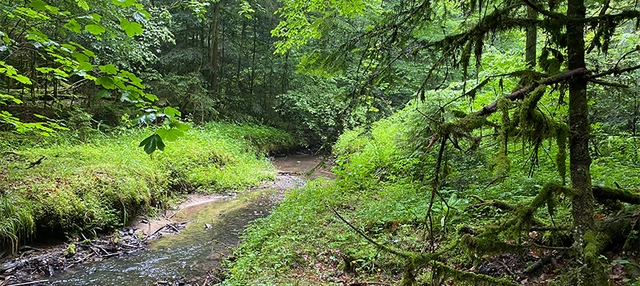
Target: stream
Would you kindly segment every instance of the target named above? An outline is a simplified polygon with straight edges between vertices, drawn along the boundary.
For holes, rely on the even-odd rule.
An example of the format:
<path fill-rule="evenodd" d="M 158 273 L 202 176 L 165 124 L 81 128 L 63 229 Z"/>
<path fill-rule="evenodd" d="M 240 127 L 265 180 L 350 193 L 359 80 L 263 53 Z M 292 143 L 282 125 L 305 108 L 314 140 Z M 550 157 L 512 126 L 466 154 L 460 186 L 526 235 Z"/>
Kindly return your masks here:
<path fill-rule="evenodd" d="M 185 222 L 186 228 L 177 235 L 166 235 L 160 239 L 151 241 L 147 249 L 118 257 L 89 263 L 50 278 L 47 285 L 201 285 L 218 282 L 222 262 L 240 242 L 239 235 L 252 220 L 267 216 L 272 208 L 283 198 L 286 191 L 304 185 L 303 177 L 313 179 L 320 176 L 333 178 L 326 167 L 315 168 L 321 162 L 320 158 L 309 155 L 291 155 L 284 157 L 277 157 L 272 160 L 278 169 L 277 181 L 266 183 L 248 192 L 238 195 L 217 195 L 195 200 L 171 215 L 171 221 Z M 151 222 L 146 222 L 151 230 Z"/>

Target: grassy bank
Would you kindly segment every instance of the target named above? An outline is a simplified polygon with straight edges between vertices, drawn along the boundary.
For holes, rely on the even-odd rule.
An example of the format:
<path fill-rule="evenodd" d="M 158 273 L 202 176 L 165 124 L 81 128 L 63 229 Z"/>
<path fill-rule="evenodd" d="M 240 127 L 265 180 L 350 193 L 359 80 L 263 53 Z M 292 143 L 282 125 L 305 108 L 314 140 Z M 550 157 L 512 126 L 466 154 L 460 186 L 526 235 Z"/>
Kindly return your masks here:
<path fill-rule="evenodd" d="M 129 220 L 133 215 L 152 212 L 156 208 L 166 207 L 170 201 L 187 192 L 222 192 L 245 189 L 275 176 L 272 166 L 263 153 L 293 146 L 295 142 L 290 135 L 272 128 L 257 126 L 240 126 L 218 123 L 211 123 L 206 126 L 190 130 L 187 136 L 167 146 L 164 152 L 148 156 L 137 144 L 152 131 L 146 130 L 133 131 L 119 136 L 97 135 L 82 143 L 64 138 L 70 135 L 62 133 L 53 139 L 7 136 L 2 144 L 0 178 L 0 241 L 15 248 L 20 243 L 49 233 L 60 234 L 81 232 L 86 235 L 120 226 Z"/>
<path fill-rule="evenodd" d="M 495 153 L 499 153 L 499 145 L 484 145 L 481 152 L 470 153 L 463 150 L 451 150 L 444 158 L 439 194 L 435 198 L 434 204 L 430 204 L 433 177 L 438 148 L 427 148 L 429 137 L 416 138 L 414 126 L 423 126 L 424 118 L 412 107 L 374 125 L 370 130 L 351 130 L 342 135 L 334 148 L 336 156 L 336 181 L 317 181 L 291 193 L 271 215 L 252 226 L 244 234 L 245 242 L 236 250 L 225 285 L 340 285 L 371 282 L 394 285 L 399 283 L 407 267 L 407 260 L 375 246 L 340 219 L 334 210 L 356 229 L 386 247 L 414 253 L 429 253 L 433 248 L 441 252 L 438 259 L 465 271 L 476 272 L 480 269 L 492 269 L 491 276 L 516 280 L 516 274 L 537 261 L 540 256 L 549 255 L 557 258 L 558 267 L 568 269 L 569 259 L 562 261 L 562 252 L 546 249 L 510 255 L 507 270 L 492 258 L 504 251 L 498 242 L 487 250 L 482 248 L 472 249 L 460 242 L 466 231 L 475 231 L 489 225 L 498 225 L 515 214 L 490 204 L 496 200 L 518 207 L 528 206 L 547 181 L 561 181 L 555 166 L 555 146 L 545 144 L 540 152 L 538 165 L 531 165 L 531 153 L 512 148 L 510 173 L 505 177 L 495 161 Z M 630 141 L 609 137 L 605 143 L 599 145 L 602 153 L 594 155 L 592 174 L 594 185 L 616 182 L 626 188 L 635 188 L 640 182 L 635 174 L 640 173 L 636 157 L 624 150 L 635 150 Z M 553 209 L 544 207 L 534 213 L 540 223 L 557 226 L 561 230 L 550 232 L 545 231 L 500 236 L 497 242 L 521 241 L 543 245 L 558 245 L 571 236 L 570 202 L 565 198 L 559 198 Z M 418 284 L 430 285 L 436 281 L 457 284 L 452 276 L 432 276 L 432 264 L 419 264 L 414 273 Z M 626 256 L 619 253 L 600 258 L 606 267 L 619 267 L 622 262 L 630 268 L 637 264 L 632 254 Z M 547 283 L 533 275 L 526 283 Z M 623 209 L 632 212 L 636 207 L 624 204 Z M 551 279 L 563 271 L 546 274 Z M 474 276 L 468 276 L 469 285 L 473 285 Z M 606 208 L 599 208 L 597 212 L 608 213 Z M 637 278 L 625 277 L 631 283 Z"/>

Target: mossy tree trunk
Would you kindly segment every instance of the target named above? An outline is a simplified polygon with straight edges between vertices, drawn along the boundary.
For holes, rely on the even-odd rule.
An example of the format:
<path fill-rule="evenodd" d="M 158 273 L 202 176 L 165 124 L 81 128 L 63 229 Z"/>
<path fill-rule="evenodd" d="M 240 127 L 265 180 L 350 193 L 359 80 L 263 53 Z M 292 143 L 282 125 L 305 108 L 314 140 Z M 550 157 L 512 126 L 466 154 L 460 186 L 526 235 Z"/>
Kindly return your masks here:
<path fill-rule="evenodd" d="M 591 185 L 590 170 L 591 160 L 588 147 L 589 129 L 587 91 L 587 80 L 583 77 L 579 77 L 570 81 L 569 86 L 570 162 L 570 170 L 571 184 L 576 193 L 572 201 L 572 214 L 574 222 L 574 247 L 580 270 L 576 281 L 578 285 L 608 285 L 606 278 L 603 274 L 595 253 L 590 253 L 594 241 L 587 237 L 594 237 L 595 226 L 594 217 L 594 198 Z M 567 10 L 567 41 L 568 65 L 569 69 L 585 68 L 584 20 L 586 12 L 584 0 L 569 0 Z"/>

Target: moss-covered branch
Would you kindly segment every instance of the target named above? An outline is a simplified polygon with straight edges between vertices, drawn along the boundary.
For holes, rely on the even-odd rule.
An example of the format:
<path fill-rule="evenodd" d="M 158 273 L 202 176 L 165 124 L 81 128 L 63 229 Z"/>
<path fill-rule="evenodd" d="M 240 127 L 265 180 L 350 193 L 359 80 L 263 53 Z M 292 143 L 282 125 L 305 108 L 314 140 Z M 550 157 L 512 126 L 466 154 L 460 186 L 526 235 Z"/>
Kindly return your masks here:
<path fill-rule="evenodd" d="M 536 89 L 539 85 L 550 85 L 559 83 L 567 81 L 572 79 L 589 75 L 591 72 L 584 68 L 578 68 L 555 76 L 544 79 L 536 83 L 529 86 L 525 87 L 506 96 L 503 98 L 513 101 L 524 98 L 528 94 Z M 487 116 L 494 113 L 498 110 L 498 99 L 492 103 L 482 108 L 482 109 L 475 113 L 476 116 Z"/>
<path fill-rule="evenodd" d="M 595 198 L 600 201 L 607 200 L 617 200 L 628 203 L 633 204 L 640 204 L 640 193 L 629 190 L 620 189 L 601 186 L 594 186 L 592 189 Z"/>

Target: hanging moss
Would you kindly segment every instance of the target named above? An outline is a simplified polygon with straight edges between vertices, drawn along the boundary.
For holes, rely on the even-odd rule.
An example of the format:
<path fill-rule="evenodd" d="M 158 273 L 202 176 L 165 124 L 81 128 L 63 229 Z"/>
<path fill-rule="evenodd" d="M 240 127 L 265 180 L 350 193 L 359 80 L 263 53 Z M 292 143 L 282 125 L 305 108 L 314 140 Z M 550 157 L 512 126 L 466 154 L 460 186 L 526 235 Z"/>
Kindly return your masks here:
<path fill-rule="evenodd" d="M 537 106 L 537 104 L 544 94 L 546 90 L 546 85 L 540 85 L 525 98 L 521 106 L 520 111 L 520 116 L 521 124 L 526 124 L 530 123 L 533 118 L 534 112 Z"/>
<path fill-rule="evenodd" d="M 501 123 L 500 134 L 499 139 L 501 146 L 500 150 L 498 154 L 494 159 L 494 167 L 496 171 L 496 176 L 505 176 L 509 173 L 510 169 L 510 161 L 508 155 L 508 148 L 509 134 L 512 128 L 513 129 L 509 115 L 509 110 L 512 104 L 508 99 L 503 98 L 497 102 L 498 109 L 501 113 Z"/>
<path fill-rule="evenodd" d="M 511 219 L 498 226 L 490 226 L 486 227 L 484 232 L 478 237 L 497 237 L 498 234 L 505 233 L 519 241 L 520 235 L 523 231 L 528 231 L 532 225 L 541 224 L 540 222 L 535 219 L 533 215 L 535 211 L 546 204 L 550 213 L 553 214 L 557 205 L 556 195 L 563 194 L 571 198 L 575 192 L 571 189 L 555 183 L 547 183 L 528 206 L 517 208 L 516 215 Z"/>

